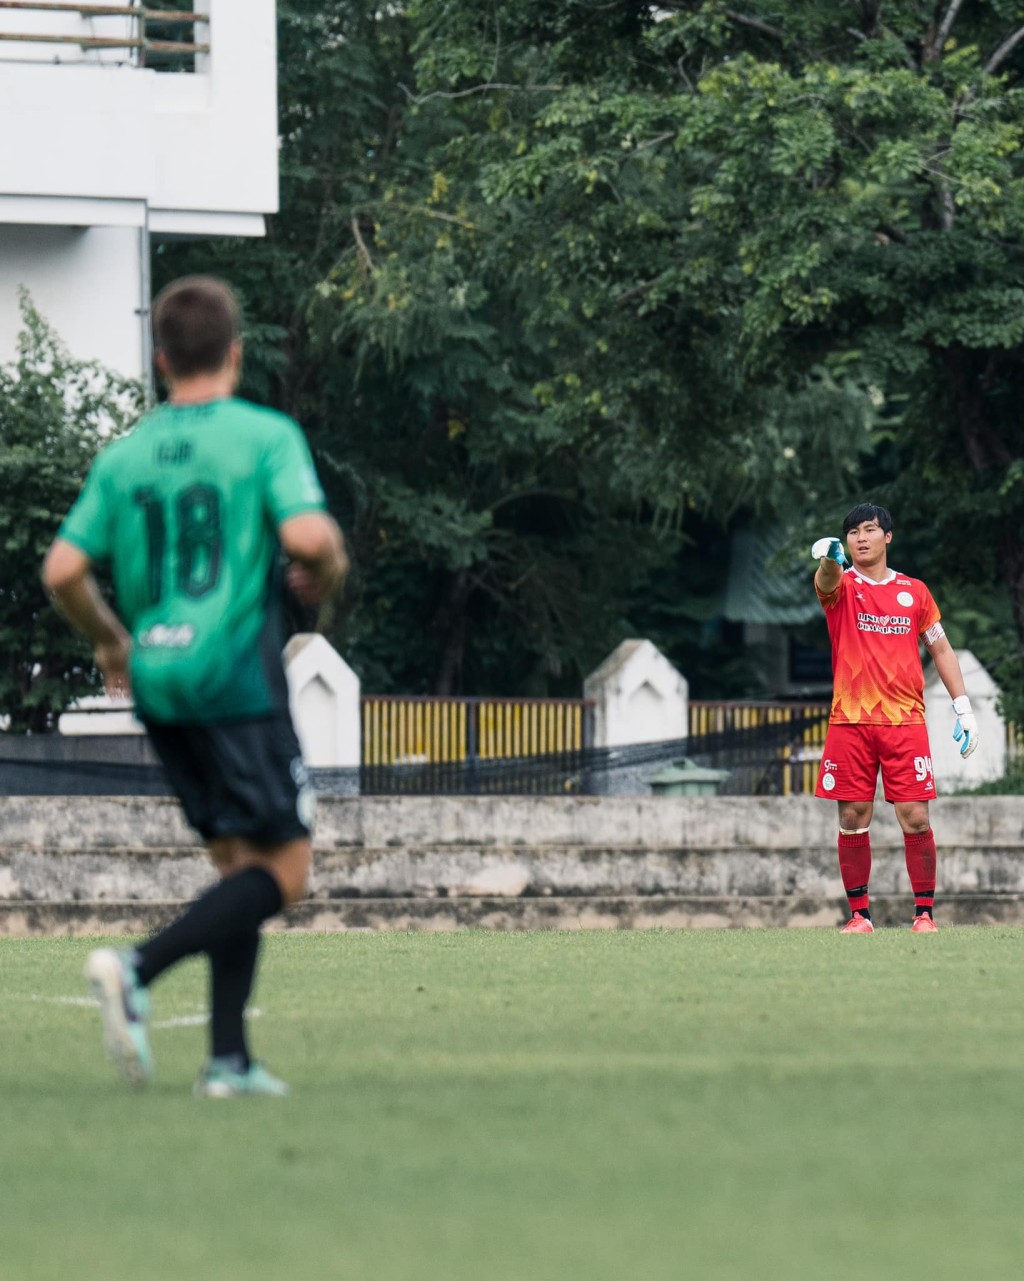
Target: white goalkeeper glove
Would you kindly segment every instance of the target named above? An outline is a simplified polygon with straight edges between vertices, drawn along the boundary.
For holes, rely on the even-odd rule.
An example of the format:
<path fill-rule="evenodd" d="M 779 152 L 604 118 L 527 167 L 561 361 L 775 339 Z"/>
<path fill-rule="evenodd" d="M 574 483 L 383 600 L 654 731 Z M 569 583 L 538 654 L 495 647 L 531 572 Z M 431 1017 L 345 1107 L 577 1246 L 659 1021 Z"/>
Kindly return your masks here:
<path fill-rule="evenodd" d="M 953 738 L 955 742 L 960 744 L 960 755 L 964 760 L 973 753 L 977 745 L 977 721 L 972 711 L 969 697 L 965 694 L 954 699 L 952 705 L 957 717 L 956 725 L 953 731 Z"/>
<path fill-rule="evenodd" d="M 841 567 L 847 564 L 841 540 L 833 537 L 824 537 L 816 541 L 811 547 L 811 556 L 816 559 L 828 558 L 836 563 Z"/>

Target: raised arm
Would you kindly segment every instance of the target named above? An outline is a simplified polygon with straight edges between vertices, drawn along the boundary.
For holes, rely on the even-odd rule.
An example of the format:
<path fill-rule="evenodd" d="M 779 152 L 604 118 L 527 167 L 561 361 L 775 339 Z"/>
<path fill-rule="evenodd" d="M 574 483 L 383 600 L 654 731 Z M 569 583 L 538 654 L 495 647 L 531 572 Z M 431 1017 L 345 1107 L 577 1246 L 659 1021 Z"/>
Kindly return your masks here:
<path fill-rule="evenodd" d="M 816 541 L 811 548 L 811 556 L 819 559 L 819 565 L 815 575 L 815 585 L 822 595 L 828 596 L 837 588 L 841 580 L 846 561 L 841 540 L 835 537 L 827 536 Z"/>

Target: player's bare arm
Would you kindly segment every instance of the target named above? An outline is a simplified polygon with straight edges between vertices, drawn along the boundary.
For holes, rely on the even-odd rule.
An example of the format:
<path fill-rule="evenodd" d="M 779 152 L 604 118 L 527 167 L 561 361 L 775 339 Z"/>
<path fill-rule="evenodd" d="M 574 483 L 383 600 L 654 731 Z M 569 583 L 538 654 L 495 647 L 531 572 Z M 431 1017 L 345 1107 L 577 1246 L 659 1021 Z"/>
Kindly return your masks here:
<path fill-rule="evenodd" d="M 923 637 L 924 643 L 931 657 L 937 672 L 951 698 L 956 699 L 966 693 L 965 685 L 956 653 L 939 625 L 935 625 L 938 634 L 930 638 L 927 632 Z"/>
<path fill-rule="evenodd" d="M 278 533 L 283 549 L 292 562 L 288 572 L 288 586 L 304 604 L 320 604 L 340 590 L 349 572 L 349 561 L 342 532 L 332 517 L 320 512 L 308 512 L 286 519 L 279 528 Z"/>
<path fill-rule="evenodd" d="M 73 626 L 93 644 L 96 664 L 102 673 L 107 691 L 111 696 L 126 697 L 130 692 L 128 669 L 131 646 L 129 634 L 103 597 L 92 573 L 90 559 L 80 548 L 65 540 L 57 538 L 45 558 L 42 574 L 43 584 L 57 606 Z"/>
<path fill-rule="evenodd" d="M 966 689 L 958 659 L 940 624 L 936 623 L 926 631 L 922 638 L 938 674 L 952 701 L 957 720 L 953 732 L 954 739 L 960 746 L 961 757 L 967 759 L 977 747 L 977 724 Z"/>

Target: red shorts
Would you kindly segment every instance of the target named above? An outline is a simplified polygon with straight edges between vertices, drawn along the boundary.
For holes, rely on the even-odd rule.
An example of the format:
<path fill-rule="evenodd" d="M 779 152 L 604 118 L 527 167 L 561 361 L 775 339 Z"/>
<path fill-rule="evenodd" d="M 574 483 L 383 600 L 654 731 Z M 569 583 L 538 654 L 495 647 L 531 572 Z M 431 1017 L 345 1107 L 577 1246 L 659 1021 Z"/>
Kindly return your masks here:
<path fill-rule="evenodd" d="M 881 767 L 885 799 L 890 802 L 931 801 L 936 794 L 927 727 L 924 723 L 896 726 L 861 724 L 829 725 L 815 793 L 817 797 L 841 801 L 874 801 L 876 792 L 878 772 Z"/>

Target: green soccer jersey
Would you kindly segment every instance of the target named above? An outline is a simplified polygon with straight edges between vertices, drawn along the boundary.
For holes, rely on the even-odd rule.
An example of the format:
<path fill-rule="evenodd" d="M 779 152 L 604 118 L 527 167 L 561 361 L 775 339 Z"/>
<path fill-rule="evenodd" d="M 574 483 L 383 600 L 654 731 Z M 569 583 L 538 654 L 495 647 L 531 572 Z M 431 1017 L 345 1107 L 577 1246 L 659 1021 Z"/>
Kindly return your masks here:
<path fill-rule="evenodd" d="M 107 446 L 95 460 L 81 494 L 59 532 L 96 562 L 111 562 L 118 609 L 133 638 L 131 678 L 137 708 L 143 717 L 157 722 L 205 722 L 257 717 L 288 705 L 280 652 L 283 641 L 277 528 L 287 517 L 324 508 L 324 498 L 305 439 L 292 419 L 235 398 L 188 406 L 163 405 L 144 417 L 128 436 Z"/>

